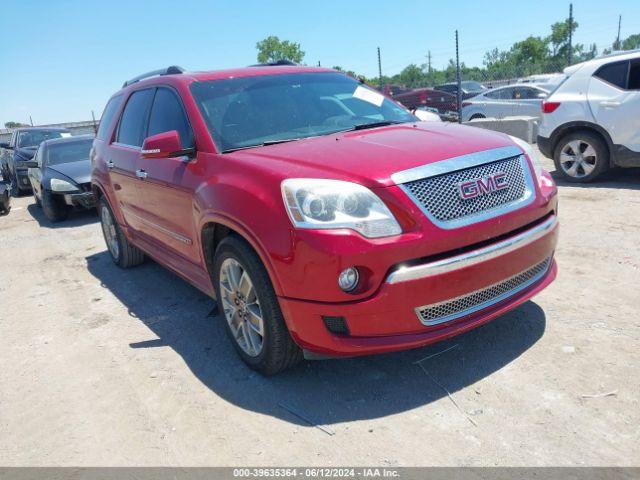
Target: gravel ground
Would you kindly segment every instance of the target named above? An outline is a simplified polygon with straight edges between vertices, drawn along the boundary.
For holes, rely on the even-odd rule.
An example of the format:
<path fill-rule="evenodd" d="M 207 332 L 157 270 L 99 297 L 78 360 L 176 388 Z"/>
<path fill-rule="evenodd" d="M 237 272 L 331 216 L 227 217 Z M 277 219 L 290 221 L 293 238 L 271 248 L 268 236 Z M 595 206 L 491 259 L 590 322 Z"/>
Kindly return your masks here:
<path fill-rule="evenodd" d="M 507 315 L 455 339 L 418 350 L 365 358 L 305 363 L 277 377 L 263 378 L 242 365 L 225 336 L 221 317 L 211 317 L 213 301 L 152 261 L 128 272 L 116 268 L 108 256 L 95 215 L 77 213 L 68 221 L 54 226 L 46 221 L 30 197 L 15 199 L 12 214 L 0 220 L 0 466 L 73 465 L 82 466 L 167 465 L 406 465 L 637 465 L 640 458 L 640 214 L 640 171 L 626 170 L 590 187 L 560 184 L 561 239 L 557 254 L 560 271 L 556 282 L 536 298 Z M 449 348 L 447 352 L 421 362 L 423 369 L 414 362 Z"/>

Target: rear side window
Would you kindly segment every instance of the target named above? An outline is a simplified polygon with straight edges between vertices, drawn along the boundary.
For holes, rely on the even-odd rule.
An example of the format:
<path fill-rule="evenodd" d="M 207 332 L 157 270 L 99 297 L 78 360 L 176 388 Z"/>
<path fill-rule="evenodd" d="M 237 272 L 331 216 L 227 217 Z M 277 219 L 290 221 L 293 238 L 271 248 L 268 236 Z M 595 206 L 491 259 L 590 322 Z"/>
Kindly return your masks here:
<path fill-rule="evenodd" d="M 121 99 L 121 95 L 111 98 L 106 106 L 101 118 L 97 134 L 96 136 L 98 139 L 105 140 L 108 135 L 108 127 L 111 123 L 118 108 Z"/>
<path fill-rule="evenodd" d="M 116 141 L 118 143 L 125 145 L 137 147 L 141 147 L 145 135 L 149 113 L 154 92 L 154 89 L 145 89 L 133 93 L 129 98 L 120 119 Z"/>
<path fill-rule="evenodd" d="M 626 89 L 627 83 L 627 78 L 629 66 L 629 61 L 624 61 L 622 62 L 618 62 L 602 66 L 594 75 L 595 76 L 609 83 L 622 89 Z"/>
<path fill-rule="evenodd" d="M 194 143 L 193 134 L 181 103 L 176 94 L 168 88 L 159 88 L 156 93 L 151 112 L 149 123 L 148 136 L 175 130 L 179 133 L 182 148 L 192 148 Z"/>
<path fill-rule="evenodd" d="M 640 90 L 640 60 L 636 60 L 631 63 L 630 68 L 629 74 L 628 89 L 633 90 Z"/>
<path fill-rule="evenodd" d="M 495 91 L 491 91 L 484 94 L 484 96 L 493 99 L 499 99 L 501 98 L 502 90 L 493 90 Z"/>

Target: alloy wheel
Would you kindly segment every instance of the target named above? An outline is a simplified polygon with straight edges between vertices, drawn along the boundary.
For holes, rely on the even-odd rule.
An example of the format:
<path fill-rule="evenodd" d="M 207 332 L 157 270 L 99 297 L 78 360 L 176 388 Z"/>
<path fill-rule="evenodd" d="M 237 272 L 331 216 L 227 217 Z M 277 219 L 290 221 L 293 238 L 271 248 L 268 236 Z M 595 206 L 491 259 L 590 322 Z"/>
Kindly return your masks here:
<path fill-rule="evenodd" d="M 119 255 L 119 246 L 116 228 L 113 218 L 107 207 L 103 206 L 101 210 L 101 223 L 103 234 L 109 250 L 114 259 L 118 259 Z"/>
<path fill-rule="evenodd" d="M 560 165 L 564 172 L 568 175 L 575 178 L 583 178 L 591 174 L 596 167 L 598 159 L 596 149 L 590 144 L 583 140 L 572 140 L 563 147 L 560 153 Z"/>
<path fill-rule="evenodd" d="M 239 262 L 232 258 L 226 258 L 220 268 L 219 282 L 222 307 L 227 321 L 230 327 L 233 337 L 243 351 L 251 357 L 256 357 L 261 353 L 264 341 L 264 319 L 257 294 L 249 274 Z"/>

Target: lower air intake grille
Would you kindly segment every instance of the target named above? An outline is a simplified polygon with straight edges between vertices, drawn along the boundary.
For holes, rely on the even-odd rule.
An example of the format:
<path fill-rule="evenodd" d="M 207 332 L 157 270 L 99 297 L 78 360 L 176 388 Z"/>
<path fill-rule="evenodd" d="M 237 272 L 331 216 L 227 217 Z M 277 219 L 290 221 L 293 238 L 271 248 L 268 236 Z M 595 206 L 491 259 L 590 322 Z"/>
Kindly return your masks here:
<path fill-rule="evenodd" d="M 350 333 L 344 317 L 340 316 L 322 316 L 323 321 L 326 327 L 331 333 L 349 335 Z"/>
<path fill-rule="evenodd" d="M 434 325 L 456 319 L 480 310 L 506 299 L 533 284 L 545 274 L 549 267 L 551 260 L 550 256 L 542 262 L 510 278 L 486 288 L 460 297 L 435 304 L 422 306 L 415 309 L 419 319 L 424 325 Z"/>

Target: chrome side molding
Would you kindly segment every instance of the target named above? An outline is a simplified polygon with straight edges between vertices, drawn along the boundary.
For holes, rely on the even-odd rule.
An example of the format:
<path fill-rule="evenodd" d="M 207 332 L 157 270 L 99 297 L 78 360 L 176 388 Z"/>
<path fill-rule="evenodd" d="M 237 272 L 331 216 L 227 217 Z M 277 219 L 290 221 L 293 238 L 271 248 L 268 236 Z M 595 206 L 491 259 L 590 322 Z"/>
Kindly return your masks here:
<path fill-rule="evenodd" d="M 449 272 L 492 259 L 528 245 L 549 234 L 557 228 L 558 224 L 557 217 L 553 215 L 540 224 L 505 240 L 462 254 L 425 264 L 408 267 L 402 267 L 390 273 L 386 279 L 386 284 L 392 284 L 420 279 Z"/>

